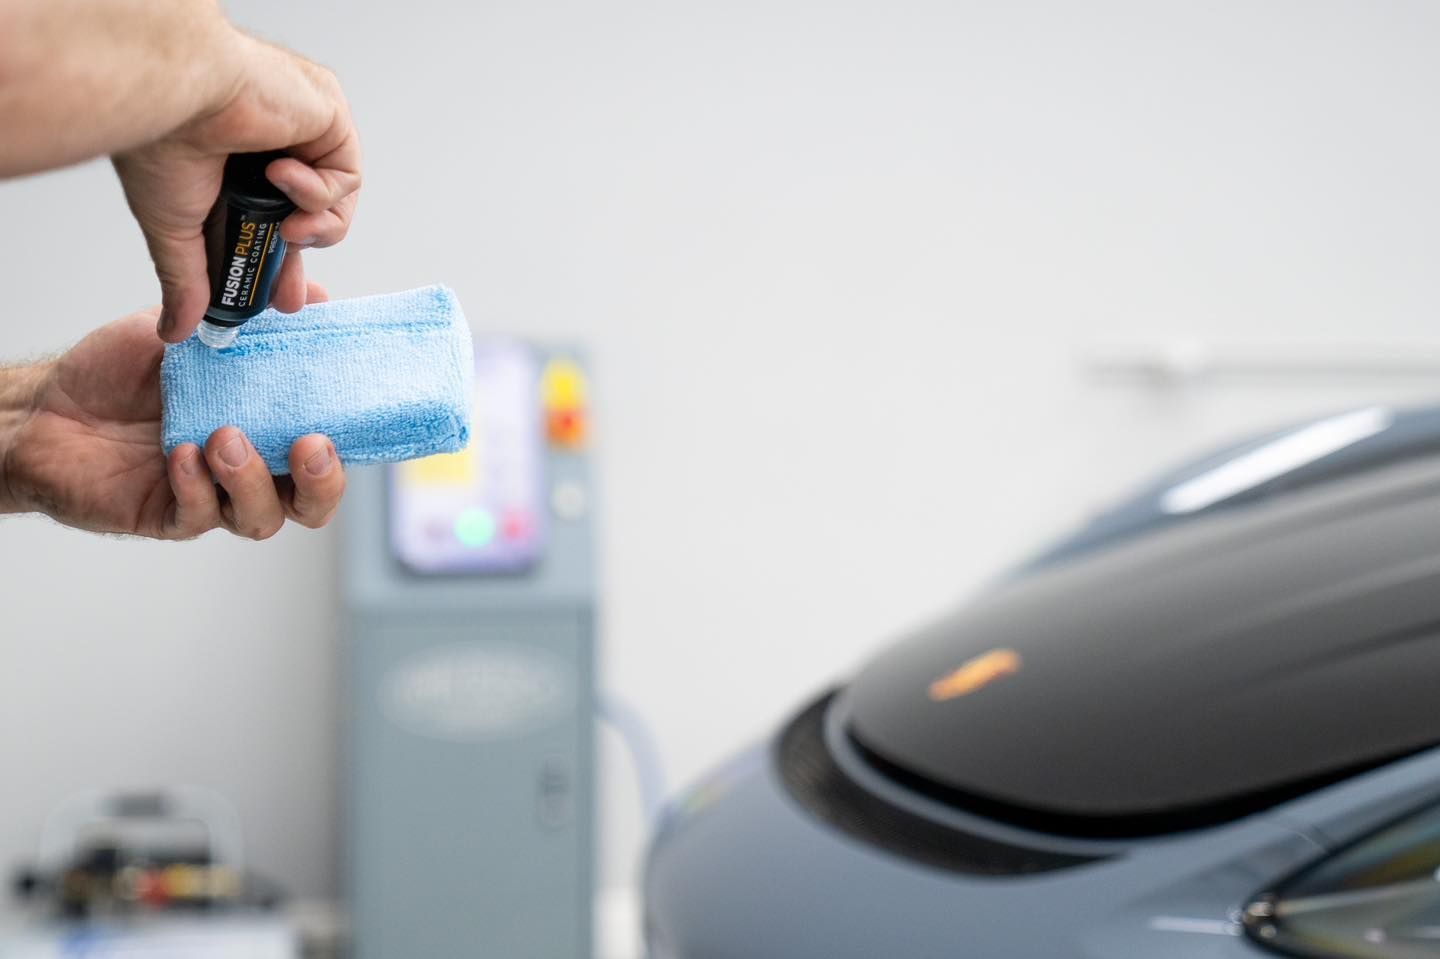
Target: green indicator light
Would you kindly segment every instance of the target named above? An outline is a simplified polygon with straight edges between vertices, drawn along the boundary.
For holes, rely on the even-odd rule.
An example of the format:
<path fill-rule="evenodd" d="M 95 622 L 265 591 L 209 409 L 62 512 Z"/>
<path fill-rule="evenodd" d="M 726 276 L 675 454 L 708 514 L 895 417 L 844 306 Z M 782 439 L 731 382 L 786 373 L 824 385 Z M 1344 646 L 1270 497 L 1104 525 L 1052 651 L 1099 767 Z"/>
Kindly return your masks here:
<path fill-rule="evenodd" d="M 462 545 L 472 548 L 481 548 L 490 543 L 496 533 L 496 521 L 487 510 L 476 507 L 465 508 L 457 517 L 454 526 L 455 535 Z"/>

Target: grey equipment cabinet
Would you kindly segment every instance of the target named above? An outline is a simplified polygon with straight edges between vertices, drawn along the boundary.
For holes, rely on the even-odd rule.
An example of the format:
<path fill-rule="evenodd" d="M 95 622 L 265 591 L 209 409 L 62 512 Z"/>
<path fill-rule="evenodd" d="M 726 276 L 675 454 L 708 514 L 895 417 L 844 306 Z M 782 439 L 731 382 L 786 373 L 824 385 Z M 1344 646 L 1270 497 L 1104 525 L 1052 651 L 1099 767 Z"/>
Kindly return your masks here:
<path fill-rule="evenodd" d="M 502 341 L 477 344 L 477 412 L 471 459 L 354 470 L 346 506 L 344 559 L 346 742 L 344 875 L 354 947 L 357 959 L 589 959 L 592 953 L 595 619 L 591 484 L 586 446 L 588 406 L 583 369 L 575 353 Z"/>

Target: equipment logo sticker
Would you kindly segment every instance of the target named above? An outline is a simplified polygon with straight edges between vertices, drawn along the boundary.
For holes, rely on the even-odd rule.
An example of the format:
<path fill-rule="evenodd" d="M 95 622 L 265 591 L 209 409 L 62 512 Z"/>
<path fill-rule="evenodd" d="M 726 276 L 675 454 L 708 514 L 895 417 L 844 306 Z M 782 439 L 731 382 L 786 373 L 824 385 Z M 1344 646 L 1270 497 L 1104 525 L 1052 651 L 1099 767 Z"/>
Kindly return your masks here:
<path fill-rule="evenodd" d="M 546 650 L 518 643 L 488 642 L 453 644 L 426 650 L 400 663 L 381 681 L 380 698 L 384 714 L 397 726 L 421 737 L 458 742 L 512 738 L 556 723 L 574 710 L 574 678 L 563 659 Z"/>

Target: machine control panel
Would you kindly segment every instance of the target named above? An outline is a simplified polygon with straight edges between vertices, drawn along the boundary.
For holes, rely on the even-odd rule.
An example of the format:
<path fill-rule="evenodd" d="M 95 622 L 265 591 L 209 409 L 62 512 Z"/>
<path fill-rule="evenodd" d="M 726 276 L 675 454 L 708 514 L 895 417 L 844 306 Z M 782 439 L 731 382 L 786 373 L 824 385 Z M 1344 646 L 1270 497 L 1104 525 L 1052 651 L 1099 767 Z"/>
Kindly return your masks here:
<path fill-rule="evenodd" d="M 579 499 L 571 482 L 556 482 L 546 475 L 547 449 L 556 454 L 579 453 L 587 443 L 588 387 L 580 364 L 560 354 L 542 362 L 533 347 L 515 340 L 494 339 L 477 342 L 471 443 L 462 451 L 403 463 L 392 468 L 389 532 L 392 552 L 411 571 L 426 574 L 461 573 L 474 575 L 520 573 L 530 569 L 544 553 L 548 513 L 553 509 L 561 519 L 573 519 Z"/>
<path fill-rule="evenodd" d="M 540 373 L 536 356 L 528 345 L 512 340 L 478 341 L 471 443 L 463 451 L 406 462 L 393 467 L 389 526 L 392 551 L 404 565 L 419 573 L 509 573 L 525 571 L 537 561 L 544 544 L 545 479 L 543 475 Z"/>

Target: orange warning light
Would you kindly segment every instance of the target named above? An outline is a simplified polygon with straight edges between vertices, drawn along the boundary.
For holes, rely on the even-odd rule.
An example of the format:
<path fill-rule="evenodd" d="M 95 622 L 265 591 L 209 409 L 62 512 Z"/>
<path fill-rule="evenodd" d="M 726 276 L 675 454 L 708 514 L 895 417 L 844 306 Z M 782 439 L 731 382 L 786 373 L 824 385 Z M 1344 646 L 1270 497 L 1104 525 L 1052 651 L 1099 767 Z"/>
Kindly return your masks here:
<path fill-rule="evenodd" d="M 1018 672 L 1022 664 L 1020 655 L 1011 649 L 999 648 L 984 653 L 969 660 L 953 671 L 930 684 L 928 690 L 929 698 L 936 702 L 945 702 L 974 692 L 1002 677 Z"/>
<path fill-rule="evenodd" d="M 584 411 L 577 409 L 553 410 L 546 414 L 546 431 L 549 442 L 554 446 L 566 448 L 578 448 L 584 445 L 586 439 L 587 425 Z"/>

